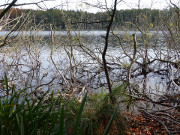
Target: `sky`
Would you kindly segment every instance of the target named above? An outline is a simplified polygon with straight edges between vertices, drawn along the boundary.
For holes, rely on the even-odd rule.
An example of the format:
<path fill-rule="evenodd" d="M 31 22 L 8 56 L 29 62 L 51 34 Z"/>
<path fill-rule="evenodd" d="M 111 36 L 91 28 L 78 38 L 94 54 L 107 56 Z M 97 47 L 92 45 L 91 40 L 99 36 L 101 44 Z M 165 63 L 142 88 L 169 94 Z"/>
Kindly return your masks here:
<path fill-rule="evenodd" d="M 114 0 L 49 0 L 45 0 L 46 2 L 39 4 L 43 9 L 49 9 L 55 7 L 60 9 L 69 10 L 79 10 L 91 12 L 97 12 L 102 11 L 104 10 L 96 7 L 95 6 L 101 7 L 100 6 L 106 7 L 104 6 L 106 5 L 105 1 L 107 2 L 108 8 L 112 7 L 112 4 Z M 138 8 L 138 2 L 140 1 L 140 8 L 144 8 L 161 9 L 167 9 L 170 4 L 170 0 L 118 0 L 119 2 L 117 6 L 117 10 L 126 9 Z M 30 3 L 34 2 L 43 1 L 41 0 L 18 0 L 17 4 L 26 3 Z M 21 6 L 17 8 L 26 8 L 39 9 L 39 7 L 35 5 L 30 5 L 26 6 Z M 13 1 L 11 0 L 0 0 L 0 5 Z M 171 1 L 179 6 L 180 4 L 180 0 L 171 0 Z"/>

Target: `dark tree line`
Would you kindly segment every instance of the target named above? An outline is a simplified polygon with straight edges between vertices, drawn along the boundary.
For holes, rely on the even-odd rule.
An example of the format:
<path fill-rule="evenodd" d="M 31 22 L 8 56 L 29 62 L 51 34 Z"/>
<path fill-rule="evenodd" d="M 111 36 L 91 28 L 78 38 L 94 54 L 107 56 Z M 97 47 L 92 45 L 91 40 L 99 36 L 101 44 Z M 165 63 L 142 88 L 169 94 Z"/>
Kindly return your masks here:
<path fill-rule="evenodd" d="M 51 24 L 57 28 L 58 29 L 65 30 L 66 28 L 65 24 L 69 23 L 72 24 L 72 28 L 77 29 L 104 29 L 106 28 L 109 21 L 110 20 L 108 12 L 88 13 L 89 12 L 76 11 L 72 11 L 74 10 L 67 11 L 56 9 L 50 9 L 45 11 L 41 10 L 38 10 L 22 9 L 13 8 L 7 12 L 10 14 L 10 18 L 12 19 L 18 16 L 23 13 L 28 13 L 32 14 L 34 23 L 37 25 L 42 24 L 46 30 L 49 29 L 49 24 Z M 147 23 L 151 25 L 149 26 L 151 27 L 147 28 L 153 30 L 160 26 L 163 30 L 162 22 L 166 21 L 168 19 L 172 19 L 172 21 L 175 20 L 176 16 L 175 15 L 177 14 L 174 14 L 175 10 L 174 8 L 170 8 L 168 9 L 161 10 L 153 9 L 139 9 L 123 10 L 119 10 L 116 12 L 113 24 L 113 27 L 123 29 L 123 25 L 124 27 L 126 24 L 126 29 L 129 28 L 131 30 L 135 29 L 136 27 L 135 25 L 141 26 L 142 24 Z"/>

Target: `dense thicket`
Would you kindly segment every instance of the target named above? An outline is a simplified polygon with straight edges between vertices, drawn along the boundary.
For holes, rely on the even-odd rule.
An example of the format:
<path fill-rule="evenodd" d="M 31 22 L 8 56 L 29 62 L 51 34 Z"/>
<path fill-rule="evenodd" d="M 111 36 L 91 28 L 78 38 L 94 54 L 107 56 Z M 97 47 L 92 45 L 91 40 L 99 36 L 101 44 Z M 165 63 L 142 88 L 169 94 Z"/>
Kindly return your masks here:
<path fill-rule="evenodd" d="M 63 30 L 66 28 L 65 24 L 72 24 L 72 28 L 77 29 L 105 29 L 110 16 L 108 12 L 88 13 L 89 12 L 75 11 L 71 11 L 73 10 L 67 11 L 56 9 L 50 9 L 45 11 L 41 10 L 20 9 L 11 9 L 11 11 L 9 11 L 10 17 L 12 19 L 18 16 L 23 13 L 28 13 L 32 14 L 33 18 L 33 22 L 37 25 L 42 24 L 45 30 L 49 28 L 49 24 L 51 24 L 57 28 Z M 113 26 L 117 28 L 121 29 L 125 28 L 122 26 L 126 26 L 126 29 L 132 29 L 130 30 L 137 28 L 137 26 L 141 26 L 145 24 L 146 23 L 150 24 L 149 25 L 148 29 L 152 30 L 161 27 L 163 30 L 163 26 L 161 22 L 166 22 L 167 19 L 171 19 L 176 18 L 175 14 L 173 14 L 175 9 L 174 8 L 170 8 L 170 9 L 163 10 L 151 9 L 141 9 L 121 10 L 117 11 L 115 17 Z"/>

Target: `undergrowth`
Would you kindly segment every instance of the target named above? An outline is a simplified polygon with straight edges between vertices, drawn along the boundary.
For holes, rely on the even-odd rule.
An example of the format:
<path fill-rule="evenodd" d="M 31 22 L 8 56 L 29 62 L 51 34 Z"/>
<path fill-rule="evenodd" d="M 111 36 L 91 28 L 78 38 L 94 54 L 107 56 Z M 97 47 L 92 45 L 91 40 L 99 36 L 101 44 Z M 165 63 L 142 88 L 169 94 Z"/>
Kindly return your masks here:
<path fill-rule="evenodd" d="M 62 96 L 55 98 L 53 92 L 49 94 L 48 92 L 48 91 L 44 94 L 38 99 L 32 98 L 34 96 L 31 94 L 26 92 L 26 90 L 16 90 L 14 86 L 10 87 L 8 84 L 8 79 L 5 74 L 4 85 L 6 87 L 2 87 L 5 94 L 1 94 L 0 101 L 0 131 L 1 135 L 72 135 L 99 135 L 103 134 L 105 135 L 109 134 L 116 135 L 126 135 L 126 125 L 123 117 L 121 113 L 120 108 L 118 103 L 111 104 L 109 97 L 109 95 L 102 92 L 101 93 L 91 94 L 90 95 L 86 92 L 81 102 L 75 99 L 71 100 L 64 100 Z M 116 95 L 117 92 L 120 88 L 114 91 Z M 50 95 L 48 99 L 45 98 L 48 94 Z"/>

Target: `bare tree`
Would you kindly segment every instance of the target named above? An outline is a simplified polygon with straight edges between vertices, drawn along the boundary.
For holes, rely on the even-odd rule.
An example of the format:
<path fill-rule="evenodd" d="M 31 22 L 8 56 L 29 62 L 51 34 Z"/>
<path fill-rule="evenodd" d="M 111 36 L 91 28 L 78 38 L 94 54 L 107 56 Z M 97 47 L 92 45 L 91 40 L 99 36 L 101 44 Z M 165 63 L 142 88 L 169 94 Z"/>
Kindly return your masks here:
<path fill-rule="evenodd" d="M 114 3 L 114 7 L 112 11 L 111 18 L 109 24 L 107 28 L 107 30 L 105 38 L 105 44 L 104 49 L 102 55 L 103 64 L 105 73 L 106 74 L 106 78 L 109 90 L 109 93 L 112 94 L 112 88 L 110 80 L 108 71 L 106 62 L 106 58 L 105 58 L 109 42 L 108 39 L 109 41 L 110 28 L 111 30 L 112 25 L 116 10 L 117 2 L 117 0 L 115 0 Z M 111 98 L 112 102 L 115 102 L 113 98 L 111 95 Z"/>

